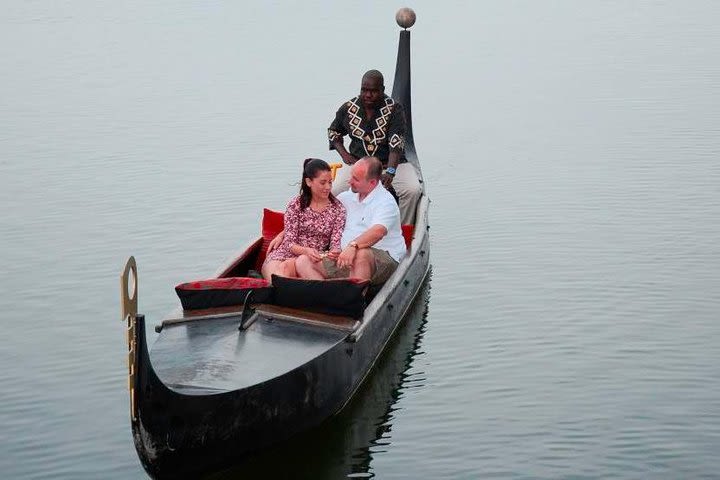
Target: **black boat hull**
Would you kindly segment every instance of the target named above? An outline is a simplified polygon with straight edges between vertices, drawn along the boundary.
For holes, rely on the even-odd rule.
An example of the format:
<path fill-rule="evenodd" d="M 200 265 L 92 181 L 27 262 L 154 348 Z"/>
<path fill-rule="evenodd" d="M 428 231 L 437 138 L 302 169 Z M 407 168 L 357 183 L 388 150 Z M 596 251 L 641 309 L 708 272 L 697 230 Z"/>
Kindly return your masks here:
<path fill-rule="evenodd" d="M 137 413 L 132 423 L 134 442 L 144 468 L 155 478 L 189 478 L 236 463 L 246 455 L 287 439 L 317 425 L 342 409 L 368 374 L 414 299 L 429 269 L 429 237 L 423 233 L 411 261 L 404 265 L 404 273 L 394 285 L 380 293 L 384 298 L 376 298 L 379 308 L 360 335 L 350 334 L 328 351 L 303 365 L 271 380 L 244 389 L 213 394 L 190 394 L 177 392 L 165 385 L 153 368 L 146 339 L 144 318 L 140 316 L 134 329 L 138 368 L 134 383 Z M 419 225 L 426 223 L 427 208 L 420 208 L 425 214 Z"/>

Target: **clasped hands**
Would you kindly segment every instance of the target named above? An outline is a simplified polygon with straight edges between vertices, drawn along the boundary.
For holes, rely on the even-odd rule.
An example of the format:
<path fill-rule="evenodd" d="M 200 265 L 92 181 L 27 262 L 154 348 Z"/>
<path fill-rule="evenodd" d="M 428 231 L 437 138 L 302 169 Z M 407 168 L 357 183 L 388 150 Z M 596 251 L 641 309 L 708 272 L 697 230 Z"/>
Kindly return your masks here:
<path fill-rule="evenodd" d="M 304 247 L 303 254 L 310 258 L 314 263 L 320 262 L 323 258 L 327 258 L 336 262 L 341 253 L 339 250 L 332 250 L 325 252 L 321 252 L 314 248 L 308 247 Z"/>
<path fill-rule="evenodd" d="M 320 252 L 316 249 L 309 247 L 304 247 L 303 254 L 307 255 L 313 262 L 320 262 L 323 258 L 327 258 L 336 262 L 339 268 L 351 267 L 356 253 L 356 249 L 352 247 L 347 248 L 343 251 L 336 250 L 332 250 L 325 252 Z M 284 230 L 269 243 L 268 252 L 269 253 L 279 247 L 283 240 L 284 236 Z"/>

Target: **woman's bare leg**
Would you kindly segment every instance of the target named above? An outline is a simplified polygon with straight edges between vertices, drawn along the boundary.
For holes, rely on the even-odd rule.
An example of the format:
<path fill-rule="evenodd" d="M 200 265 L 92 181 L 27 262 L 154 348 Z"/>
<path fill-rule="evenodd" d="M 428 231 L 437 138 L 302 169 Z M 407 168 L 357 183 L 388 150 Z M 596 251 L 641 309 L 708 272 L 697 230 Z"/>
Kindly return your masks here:
<path fill-rule="evenodd" d="M 272 274 L 285 277 L 297 277 L 296 267 L 295 269 L 296 258 L 292 258 L 281 261 L 275 260 L 265 262 L 262 268 L 262 276 L 270 282 Z"/>
<path fill-rule="evenodd" d="M 274 260 L 264 262 L 262 267 L 261 272 L 263 276 L 266 280 L 271 281 L 271 277 L 273 273 L 274 274 L 283 276 L 284 269 L 283 265 L 284 261 Z"/>
<path fill-rule="evenodd" d="M 296 278 L 298 275 L 296 269 L 296 258 L 289 258 L 282 262 L 283 273 L 281 273 L 282 276 Z"/>
<path fill-rule="evenodd" d="M 315 262 L 305 255 L 301 255 L 296 259 L 295 266 L 299 278 L 320 280 L 325 278 L 324 268 L 322 266 L 322 262 Z"/>

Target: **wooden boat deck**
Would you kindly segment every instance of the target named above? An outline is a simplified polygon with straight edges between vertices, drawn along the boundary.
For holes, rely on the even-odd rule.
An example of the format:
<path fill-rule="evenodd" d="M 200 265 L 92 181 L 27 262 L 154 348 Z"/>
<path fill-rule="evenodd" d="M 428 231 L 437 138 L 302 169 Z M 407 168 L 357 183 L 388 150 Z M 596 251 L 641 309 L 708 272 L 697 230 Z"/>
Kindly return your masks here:
<path fill-rule="evenodd" d="M 336 328 L 327 328 L 302 322 L 284 321 L 278 314 L 271 316 L 256 311 L 258 318 L 247 330 L 239 331 L 240 314 L 223 318 L 208 319 L 202 322 L 184 322 L 164 329 L 152 349 L 150 355 L 157 374 L 167 386 L 181 393 L 192 395 L 204 395 L 239 389 L 269 380 L 285 373 L 321 355 L 347 336 L 347 332 Z"/>

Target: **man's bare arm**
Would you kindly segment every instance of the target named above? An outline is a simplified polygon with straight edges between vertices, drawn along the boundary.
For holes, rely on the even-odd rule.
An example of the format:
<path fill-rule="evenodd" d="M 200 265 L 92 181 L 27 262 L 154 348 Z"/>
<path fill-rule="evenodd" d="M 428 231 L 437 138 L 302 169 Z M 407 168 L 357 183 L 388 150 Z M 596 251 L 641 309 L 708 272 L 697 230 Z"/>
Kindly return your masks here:
<path fill-rule="evenodd" d="M 351 155 L 346 149 L 342 140 L 333 142 L 333 146 L 335 150 L 339 153 L 344 163 L 348 165 L 353 165 L 358 159 Z"/>
<path fill-rule="evenodd" d="M 341 267 L 348 267 L 352 266 L 357 250 L 371 247 L 387 234 L 387 230 L 383 225 L 375 224 L 353 240 L 357 244 L 357 248 L 348 244 L 338 257 L 337 264 Z"/>

